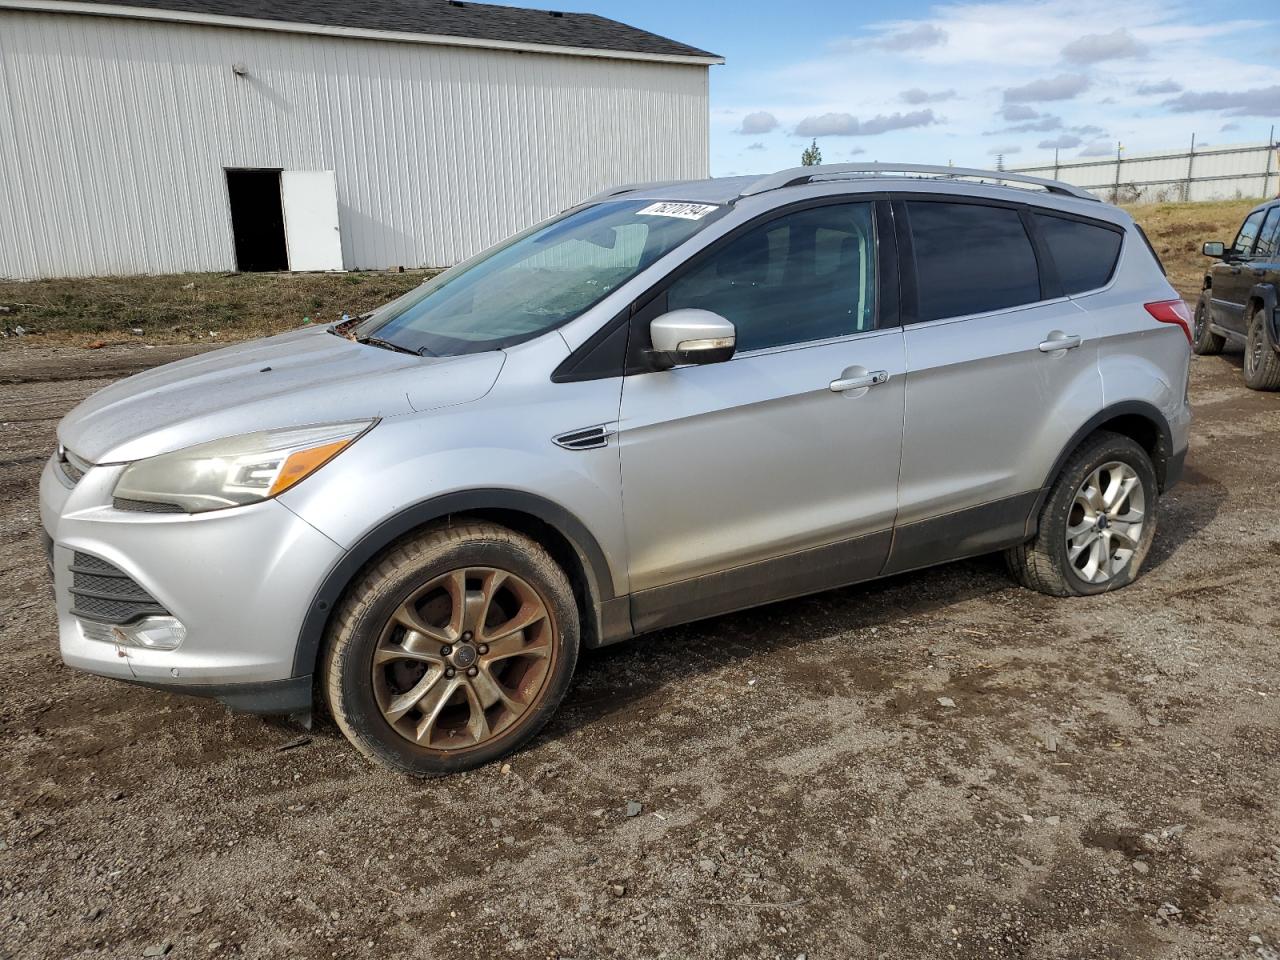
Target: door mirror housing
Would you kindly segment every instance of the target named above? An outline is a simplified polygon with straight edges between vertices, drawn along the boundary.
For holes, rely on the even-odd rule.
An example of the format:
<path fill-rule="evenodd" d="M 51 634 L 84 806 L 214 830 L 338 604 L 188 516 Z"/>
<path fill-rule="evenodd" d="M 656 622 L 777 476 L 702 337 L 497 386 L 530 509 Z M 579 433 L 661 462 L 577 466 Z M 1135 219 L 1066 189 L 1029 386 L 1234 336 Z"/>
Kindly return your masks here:
<path fill-rule="evenodd" d="M 1226 251 L 1224 242 L 1214 241 L 1204 243 L 1202 249 L 1203 255 L 1220 259 L 1225 258 Z"/>
<path fill-rule="evenodd" d="M 652 320 L 650 324 L 651 349 L 649 358 L 658 369 L 665 369 L 682 364 L 706 364 L 726 361 L 732 357 L 736 348 L 736 330 L 732 322 L 714 312 L 698 309 L 684 308 L 668 312 Z"/>

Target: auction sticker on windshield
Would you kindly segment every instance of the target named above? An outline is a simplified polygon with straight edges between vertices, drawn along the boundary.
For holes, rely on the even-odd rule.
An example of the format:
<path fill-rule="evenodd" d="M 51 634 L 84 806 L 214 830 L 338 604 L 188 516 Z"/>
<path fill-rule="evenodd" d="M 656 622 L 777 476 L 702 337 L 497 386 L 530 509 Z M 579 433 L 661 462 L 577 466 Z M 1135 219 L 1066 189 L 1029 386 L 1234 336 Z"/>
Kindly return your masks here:
<path fill-rule="evenodd" d="M 718 208 L 714 205 L 680 202 L 658 202 L 638 211 L 638 215 L 673 217 L 683 219 L 698 220 Z"/>

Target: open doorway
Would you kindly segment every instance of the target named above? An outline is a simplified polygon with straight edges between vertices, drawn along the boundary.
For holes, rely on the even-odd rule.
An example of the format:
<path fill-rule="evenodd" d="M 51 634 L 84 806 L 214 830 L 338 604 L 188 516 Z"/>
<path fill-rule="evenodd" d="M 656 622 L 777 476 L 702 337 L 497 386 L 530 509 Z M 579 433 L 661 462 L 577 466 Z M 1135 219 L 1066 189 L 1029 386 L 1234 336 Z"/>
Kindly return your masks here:
<path fill-rule="evenodd" d="M 261 271 L 285 271 L 289 269 L 281 191 L 281 171 L 266 169 L 227 169 L 226 174 L 231 213 L 237 269 L 242 272 Z"/>

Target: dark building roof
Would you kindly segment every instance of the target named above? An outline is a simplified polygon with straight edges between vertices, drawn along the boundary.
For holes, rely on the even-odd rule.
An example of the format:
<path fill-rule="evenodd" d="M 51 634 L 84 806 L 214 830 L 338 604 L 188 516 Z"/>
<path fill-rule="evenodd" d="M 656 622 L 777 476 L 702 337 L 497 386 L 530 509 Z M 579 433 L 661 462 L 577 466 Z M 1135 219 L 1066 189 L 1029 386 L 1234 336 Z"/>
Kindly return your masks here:
<path fill-rule="evenodd" d="M 431 35 L 526 44 L 547 45 L 633 53 L 720 59 L 715 54 L 594 14 L 549 11 L 452 0 L 366 0 L 352 3 L 347 0 L 88 0 L 102 5 L 140 7 L 189 14 L 216 15 L 327 26 Z"/>

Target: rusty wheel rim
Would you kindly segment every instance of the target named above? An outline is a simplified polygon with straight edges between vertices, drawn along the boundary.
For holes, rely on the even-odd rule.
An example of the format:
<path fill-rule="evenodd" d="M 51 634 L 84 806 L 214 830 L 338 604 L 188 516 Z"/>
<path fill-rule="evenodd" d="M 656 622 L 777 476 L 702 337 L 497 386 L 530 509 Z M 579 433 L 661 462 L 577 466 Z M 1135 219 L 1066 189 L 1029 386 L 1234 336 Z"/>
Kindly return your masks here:
<path fill-rule="evenodd" d="M 371 669 L 375 699 L 385 721 L 402 737 L 423 748 L 447 751 L 474 749 L 510 731 L 537 705 L 557 660 L 556 624 L 545 601 L 531 585 L 511 572 L 489 567 L 465 567 L 437 576 L 417 590 L 395 610 L 382 631 L 372 657 Z"/>

